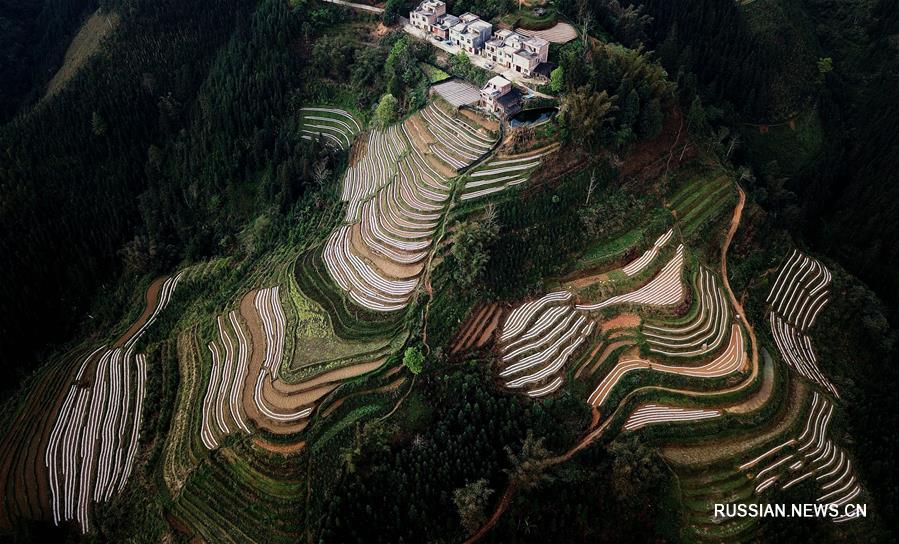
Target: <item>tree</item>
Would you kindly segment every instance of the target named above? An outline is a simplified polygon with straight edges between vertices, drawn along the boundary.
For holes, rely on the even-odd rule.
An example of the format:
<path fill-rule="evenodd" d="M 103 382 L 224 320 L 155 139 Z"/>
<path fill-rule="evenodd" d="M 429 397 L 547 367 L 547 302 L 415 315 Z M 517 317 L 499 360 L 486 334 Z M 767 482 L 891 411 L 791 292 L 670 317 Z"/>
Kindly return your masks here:
<path fill-rule="evenodd" d="M 662 462 L 655 451 L 632 437 L 630 439 L 618 441 L 612 444 L 610 449 L 614 456 L 612 480 L 615 491 L 624 503 L 633 505 L 642 504 L 647 496 L 657 489 L 665 477 L 664 467 Z"/>
<path fill-rule="evenodd" d="M 107 130 L 107 126 L 106 122 L 100 114 L 95 110 L 92 115 L 91 123 L 92 131 L 96 136 L 102 136 L 106 134 Z"/>
<path fill-rule="evenodd" d="M 453 500 L 456 506 L 463 526 L 469 534 L 473 533 L 479 529 L 486 520 L 485 509 L 488 503 L 489 498 L 494 492 L 492 489 L 488 488 L 486 479 L 481 479 L 453 491 Z"/>
<path fill-rule="evenodd" d="M 415 347 L 408 347 L 404 353 L 403 364 L 415 375 L 420 374 L 423 369 L 424 363 L 424 356 L 419 348 Z"/>
<path fill-rule="evenodd" d="M 703 130 L 707 122 L 707 117 L 701 101 L 699 97 L 695 95 L 687 115 L 688 125 L 688 129 L 699 130 Z"/>
<path fill-rule="evenodd" d="M 551 455 L 544 444 L 545 438 L 535 439 L 533 432 L 529 430 L 522 444 L 520 453 L 514 452 L 509 446 L 505 448 L 512 468 L 507 470 L 512 484 L 521 489 L 532 489 L 543 483 L 551 482 L 554 478 L 550 475 L 545 473 L 544 465 Z"/>
<path fill-rule="evenodd" d="M 560 119 L 569 136 L 577 143 L 589 150 L 599 146 L 603 139 L 605 127 L 613 122 L 611 115 L 617 109 L 615 105 L 618 96 L 610 97 L 606 91 L 598 92 L 590 92 L 585 87 L 563 97 L 559 115 Z"/>
<path fill-rule="evenodd" d="M 375 110 L 374 115 L 375 123 L 381 127 L 385 127 L 393 123 L 396 119 L 398 103 L 396 99 L 393 95 L 388 93 L 382 96 Z"/>
<path fill-rule="evenodd" d="M 487 248 L 497 235 L 499 230 L 497 225 L 495 208 L 488 206 L 485 210 L 484 216 L 474 221 L 468 221 L 459 226 L 454 244 L 451 246 L 450 253 L 455 262 L 452 274 L 457 286 L 464 289 L 472 287 L 485 269 L 490 257 Z"/>
<path fill-rule="evenodd" d="M 405 0 L 387 0 L 384 10 L 382 20 L 385 25 L 390 26 L 396 23 L 399 16 L 402 12 L 405 4 Z"/>
<path fill-rule="evenodd" d="M 561 92 L 564 87 L 565 77 L 564 69 L 561 65 L 551 71 L 550 76 L 550 87 L 553 92 L 557 93 Z"/>

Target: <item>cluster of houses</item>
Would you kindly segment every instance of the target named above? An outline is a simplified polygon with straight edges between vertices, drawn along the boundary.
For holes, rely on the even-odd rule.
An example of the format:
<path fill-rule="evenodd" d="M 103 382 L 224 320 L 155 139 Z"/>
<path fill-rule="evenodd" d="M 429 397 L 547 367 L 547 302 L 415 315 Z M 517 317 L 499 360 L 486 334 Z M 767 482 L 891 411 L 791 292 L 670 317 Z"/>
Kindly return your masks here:
<path fill-rule="evenodd" d="M 479 54 L 500 66 L 511 69 L 527 77 L 545 74 L 549 51 L 549 42 L 541 38 L 522 35 L 511 30 L 499 29 L 494 34 L 492 24 L 469 12 L 457 17 L 446 13 L 446 3 L 440 0 L 423 0 L 410 14 L 409 20 L 411 25 L 433 35 L 439 39 L 447 41 L 470 54 Z"/>
<path fill-rule="evenodd" d="M 550 68 L 548 62 L 549 42 L 542 38 L 523 35 L 512 30 L 499 29 L 494 33 L 492 24 L 469 12 L 458 16 L 446 13 L 446 3 L 439 0 L 423 0 L 410 14 L 409 20 L 411 25 L 472 55 L 479 55 L 498 66 L 507 68 L 526 77 L 541 76 L 548 77 Z M 480 91 L 480 105 L 485 109 L 501 117 L 513 115 L 521 109 L 522 93 L 505 78 L 496 75 Z"/>

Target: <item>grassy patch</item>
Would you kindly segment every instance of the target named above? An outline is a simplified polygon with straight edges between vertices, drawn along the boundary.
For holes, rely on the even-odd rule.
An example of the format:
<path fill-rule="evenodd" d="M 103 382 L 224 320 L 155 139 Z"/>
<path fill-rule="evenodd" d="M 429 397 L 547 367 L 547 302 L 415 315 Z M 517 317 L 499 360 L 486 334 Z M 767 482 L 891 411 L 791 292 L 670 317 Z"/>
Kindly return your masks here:
<path fill-rule="evenodd" d="M 433 65 L 423 62 L 418 64 L 430 83 L 433 84 L 443 81 L 451 77 L 447 72 Z"/>

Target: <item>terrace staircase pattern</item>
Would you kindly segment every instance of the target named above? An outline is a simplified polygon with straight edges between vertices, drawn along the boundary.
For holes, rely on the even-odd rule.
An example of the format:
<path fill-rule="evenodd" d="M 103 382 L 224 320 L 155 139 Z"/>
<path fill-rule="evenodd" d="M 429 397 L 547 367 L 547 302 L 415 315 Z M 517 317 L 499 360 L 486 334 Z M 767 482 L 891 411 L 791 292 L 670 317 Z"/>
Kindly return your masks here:
<path fill-rule="evenodd" d="M 505 156 L 498 155 L 491 158 L 483 164 L 478 166 L 466 174 L 464 185 L 460 194 L 460 201 L 465 201 L 477 199 L 500 192 L 505 189 L 519 185 L 527 181 L 543 162 L 544 158 L 559 150 L 559 144 L 553 144 L 542 148 L 524 153 Z"/>
<path fill-rule="evenodd" d="M 643 333 L 651 352 L 670 357 L 693 357 L 702 356 L 716 351 L 726 339 L 731 319 L 730 307 L 725 297 L 723 290 L 719 288 L 714 274 L 705 267 L 701 267 L 698 275 L 699 311 L 688 323 L 677 326 L 668 326 L 662 323 L 647 323 L 643 325 Z"/>
<path fill-rule="evenodd" d="M 300 110 L 300 122 L 302 138 L 310 141 L 320 137 L 328 145 L 342 150 L 349 149 L 356 135 L 362 131 L 360 123 L 348 112 L 341 109 L 325 107 L 305 107 Z"/>
<path fill-rule="evenodd" d="M 83 534 L 90 530 L 89 508 L 92 502 L 104 502 L 123 490 L 131 473 L 137 451 L 147 376 L 147 360 L 145 354 L 134 354 L 135 345 L 169 303 L 180 278 L 181 274 L 165 279 L 153 313 L 120 347 L 100 347 L 84 358 L 69 390 L 50 436 L 45 455 L 45 465 L 48 469 L 54 524 L 67 520 L 77 520 Z"/>
<path fill-rule="evenodd" d="M 586 314 L 575 309 L 571 303 L 572 295 L 567 291 L 559 291 L 520 306 L 510 313 L 503 325 L 500 337 L 502 364 L 499 375 L 507 388 L 525 391 L 528 396 L 541 397 L 552 393 L 562 385 L 563 379 L 559 373 L 573 354 L 593 332 L 597 323 Z"/>
<path fill-rule="evenodd" d="M 818 261 L 798 251 L 794 250 L 781 269 L 766 301 L 769 305 L 769 323 L 773 337 L 783 360 L 801 375 L 840 397 L 836 388 L 819 369 L 815 352 L 807 331 L 813 326 L 819 313 L 826 305 L 829 299 L 829 288 L 832 278 L 830 271 Z"/>
<path fill-rule="evenodd" d="M 741 464 L 738 468 L 756 482 L 754 493 L 759 495 L 774 487 L 785 490 L 806 481 L 812 482 L 819 492 L 816 502 L 840 507 L 858 496 L 862 490 L 847 453 L 827 437 L 834 407 L 827 397 L 815 391 L 804 431 L 797 437 L 789 439 L 772 447 L 765 452 Z M 833 523 L 842 523 L 855 518 L 844 513 L 833 518 Z"/>
<path fill-rule="evenodd" d="M 341 199 L 348 203 L 344 223 L 333 232 L 324 245 L 322 257 L 331 278 L 358 306 L 377 312 L 395 312 L 406 307 L 418 289 L 426 258 L 432 249 L 433 239 L 449 202 L 452 189 L 450 181 L 459 171 L 479 160 L 494 148 L 496 137 L 480 127 L 433 102 L 400 125 L 370 132 L 365 156 L 349 168 L 343 180 Z"/>

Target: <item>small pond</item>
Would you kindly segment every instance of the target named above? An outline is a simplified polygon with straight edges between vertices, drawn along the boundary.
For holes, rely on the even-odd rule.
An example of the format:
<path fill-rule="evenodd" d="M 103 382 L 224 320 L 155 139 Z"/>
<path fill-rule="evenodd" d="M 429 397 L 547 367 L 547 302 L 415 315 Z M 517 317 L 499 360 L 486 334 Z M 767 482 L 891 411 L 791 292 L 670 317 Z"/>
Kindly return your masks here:
<path fill-rule="evenodd" d="M 541 123 L 549 119 L 557 113 L 558 109 L 554 107 L 544 107 L 542 108 L 537 108 L 524 110 L 510 118 L 510 126 L 514 128 L 520 126 L 533 125 Z"/>

